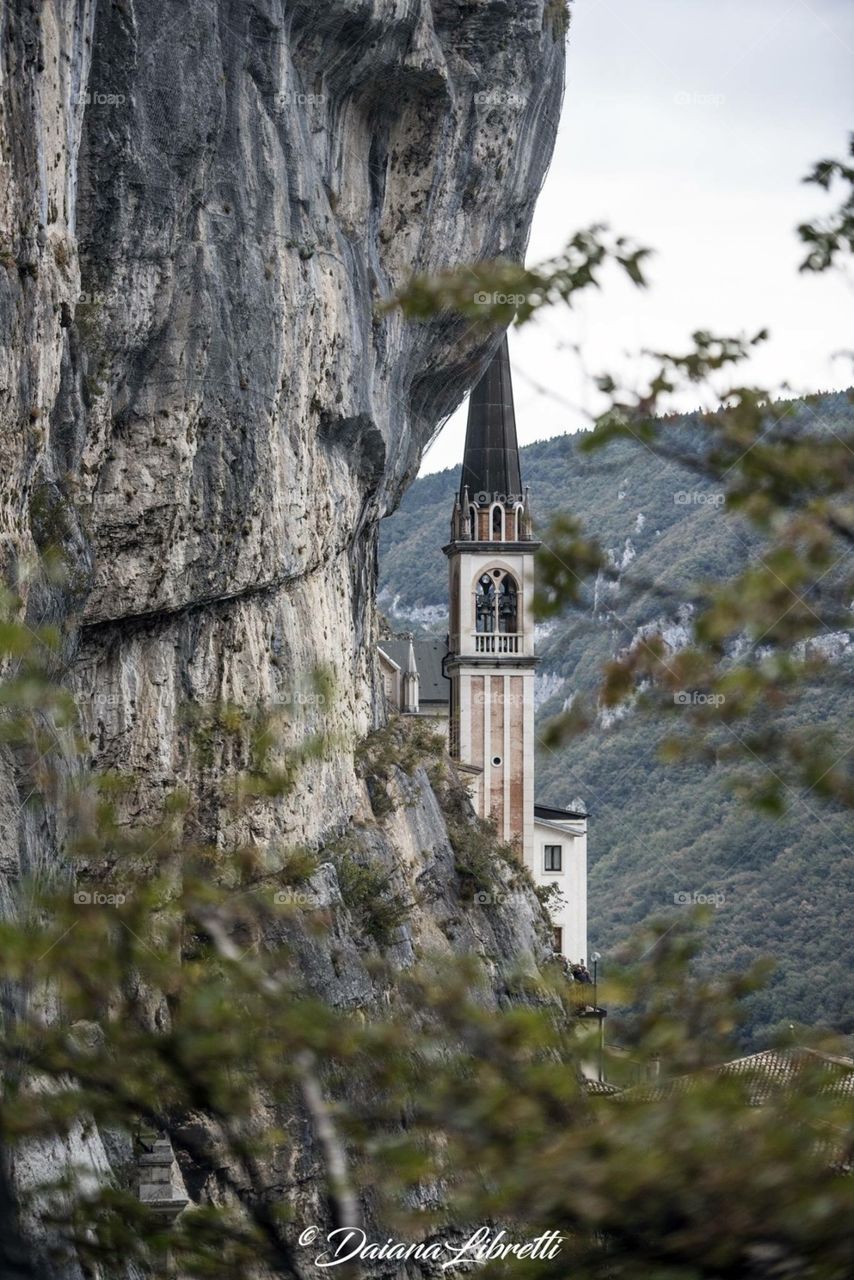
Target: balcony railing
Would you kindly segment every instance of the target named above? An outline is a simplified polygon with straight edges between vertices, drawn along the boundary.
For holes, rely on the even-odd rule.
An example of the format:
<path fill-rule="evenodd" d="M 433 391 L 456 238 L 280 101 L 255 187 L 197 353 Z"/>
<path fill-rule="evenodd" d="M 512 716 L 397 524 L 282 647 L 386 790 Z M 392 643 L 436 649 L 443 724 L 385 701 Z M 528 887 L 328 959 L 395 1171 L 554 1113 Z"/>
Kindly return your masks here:
<path fill-rule="evenodd" d="M 524 651 L 524 636 L 520 633 L 483 633 L 475 632 L 474 636 L 475 652 L 486 654 L 518 654 Z"/>

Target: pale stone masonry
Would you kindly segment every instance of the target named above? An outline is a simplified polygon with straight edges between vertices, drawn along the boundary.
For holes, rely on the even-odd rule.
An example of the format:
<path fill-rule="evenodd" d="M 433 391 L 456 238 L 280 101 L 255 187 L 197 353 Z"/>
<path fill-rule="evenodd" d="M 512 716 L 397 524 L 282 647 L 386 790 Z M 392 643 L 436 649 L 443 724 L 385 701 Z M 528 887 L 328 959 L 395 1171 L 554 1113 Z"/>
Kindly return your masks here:
<path fill-rule="evenodd" d="M 179 1215 L 190 1201 L 185 1186 L 169 1137 L 149 1131 L 141 1135 L 139 1141 L 141 1150 L 137 1156 L 139 1200 L 155 1213 L 171 1222 Z"/>

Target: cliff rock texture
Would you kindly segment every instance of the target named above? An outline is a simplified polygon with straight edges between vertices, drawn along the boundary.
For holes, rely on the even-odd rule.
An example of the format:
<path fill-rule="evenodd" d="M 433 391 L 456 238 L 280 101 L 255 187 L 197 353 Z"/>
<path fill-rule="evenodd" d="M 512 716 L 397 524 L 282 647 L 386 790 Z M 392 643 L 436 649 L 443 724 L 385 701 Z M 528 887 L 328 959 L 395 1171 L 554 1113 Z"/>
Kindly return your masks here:
<path fill-rule="evenodd" d="M 274 847 L 322 841 L 345 828 L 364 801 L 350 746 L 381 719 L 373 658 L 376 528 L 415 473 L 424 446 L 476 377 L 490 342 L 447 318 L 414 327 L 375 306 L 411 275 L 493 256 L 521 257 L 556 129 L 563 79 L 562 7 L 544 0 L 15 0 L 0 11 L 0 417 L 3 445 L 0 557 L 4 579 L 23 593 L 29 622 L 55 621 L 64 634 L 62 677 L 79 698 L 94 767 L 134 773 L 127 817 L 146 820 L 175 783 L 205 787 L 188 747 L 185 706 L 286 704 L 315 670 L 328 672 L 335 696 L 305 704 L 292 735 L 321 729 L 342 746 L 307 765 L 289 799 L 258 803 L 239 835 Z M 48 805 L 34 818 L 18 760 L 8 753 L 0 763 L 0 864 L 4 909 L 12 910 L 20 874 L 49 874 L 62 861 L 61 832 Z M 392 843 L 398 850 L 444 848 L 442 822 L 426 784 L 420 801 L 400 818 Z M 481 935 L 481 949 L 494 960 L 531 948 L 532 925 L 508 921 L 503 939 Z M 41 551 L 59 542 L 67 572 L 60 586 L 39 569 Z M 227 820 L 214 802 L 203 809 L 206 838 L 225 839 Z M 209 766 L 216 781 L 232 764 L 223 748 Z M 439 857 L 436 901 L 448 898 Z"/>

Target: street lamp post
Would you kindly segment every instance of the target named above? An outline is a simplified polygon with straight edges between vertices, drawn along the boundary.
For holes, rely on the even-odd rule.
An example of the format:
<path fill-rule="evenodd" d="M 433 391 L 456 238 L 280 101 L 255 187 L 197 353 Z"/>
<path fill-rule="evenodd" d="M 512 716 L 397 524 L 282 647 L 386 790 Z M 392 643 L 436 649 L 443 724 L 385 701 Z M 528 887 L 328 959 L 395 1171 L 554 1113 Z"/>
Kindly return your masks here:
<path fill-rule="evenodd" d="M 598 964 L 601 957 L 600 953 L 594 951 L 592 955 L 593 965 L 593 983 L 594 987 L 593 998 L 594 1007 L 598 1021 L 599 1038 L 598 1053 L 598 1081 L 603 1083 L 604 1077 L 604 1016 L 598 1005 Z"/>

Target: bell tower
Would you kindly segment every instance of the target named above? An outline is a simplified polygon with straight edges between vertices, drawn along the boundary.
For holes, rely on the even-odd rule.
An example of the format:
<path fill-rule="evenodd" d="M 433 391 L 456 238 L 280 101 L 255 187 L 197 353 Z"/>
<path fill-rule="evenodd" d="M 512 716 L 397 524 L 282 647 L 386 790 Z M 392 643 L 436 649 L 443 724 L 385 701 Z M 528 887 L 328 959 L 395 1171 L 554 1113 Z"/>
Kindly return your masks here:
<path fill-rule="evenodd" d="M 477 771 L 473 802 L 479 815 L 494 820 L 500 838 L 516 845 L 527 867 L 534 868 L 534 625 L 533 620 L 534 554 L 539 544 L 533 538 L 527 494 L 522 492 L 508 345 L 505 335 L 470 399 L 462 475 L 451 521 L 451 540 L 444 550 L 449 562 L 450 596 L 449 652 L 445 665 L 450 681 L 450 746 L 452 757 Z"/>

